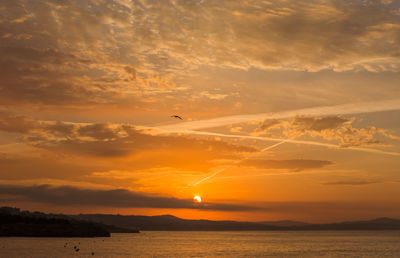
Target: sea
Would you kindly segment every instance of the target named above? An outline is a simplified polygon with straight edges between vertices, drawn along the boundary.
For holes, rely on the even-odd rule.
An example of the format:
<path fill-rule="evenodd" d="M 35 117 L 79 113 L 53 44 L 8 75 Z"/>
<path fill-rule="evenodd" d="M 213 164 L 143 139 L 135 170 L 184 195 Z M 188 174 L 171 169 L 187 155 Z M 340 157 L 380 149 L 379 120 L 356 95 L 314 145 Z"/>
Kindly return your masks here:
<path fill-rule="evenodd" d="M 145 231 L 138 234 L 114 234 L 109 238 L 32 238 L 6 237 L 0 238 L 0 257 L 131 257 L 400 257 L 400 231 L 232 231 L 210 231 L 206 232 L 192 231 Z"/>

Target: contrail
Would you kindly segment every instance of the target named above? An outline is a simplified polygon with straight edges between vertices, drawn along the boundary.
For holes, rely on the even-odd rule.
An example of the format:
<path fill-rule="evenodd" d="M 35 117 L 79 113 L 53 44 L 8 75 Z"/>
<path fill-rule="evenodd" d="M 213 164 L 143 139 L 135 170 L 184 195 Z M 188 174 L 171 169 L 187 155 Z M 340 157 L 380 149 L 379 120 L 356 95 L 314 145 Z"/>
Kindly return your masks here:
<path fill-rule="evenodd" d="M 400 153 L 375 149 L 359 147 L 350 147 L 344 148 L 339 145 L 327 143 L 323 143 L 314 141 L 308 141 L 254 136 L 231 134 L 227 134 L 199 131 L 194 131 L 200 129 L 218 127 L 239 123 L 248 122 L 263 119 L 280 119 L 292 117 L 299 115 L 303 115 L 320 116 L 368 113 L 395 110 L 400 110 L 400 99 L 387 100 L 376 102 L 366 102 L 351 104 L 346 104 L 331 106 L 326 106 L 292 110 L 282 112 L 270 113 L 264 113 L 245 115 L 228 116 L 211 119 L 187 122 L 180 123 L 156 127 L 142 127 L 144 128 L 151 129 L 167 133 L 179 133 L 212 136 L 247 139 L 266 141 L 276 141 L 277 143 L 262 149 L 261 152 L 274 148 L 286 142 L 290 143 L 312 145 L 338 149 L 344 149 L 395 156 L 400 156 Z M 223 168 L 191 185 L 196 186 L 214 177 L 228 168 Z M 242 160 L 234 162 L 234 164 L 242 161 Z"/>
<path fill-rule="evenodd" d="M 261 149 L 260 153 L 261 152 L 274 148 L 286 142 L 293 143 L 298 143 L 305 144 L 322 146 L 340 149 L 340 146 L 332 144 L 315 142 L 308 141 L 304 141 L 288 139 L 283 139 L 285 140 L 279 139 L 267 138 L 252 136 L 248 136 L 252 139 L 255 139 L 269 141 L 279 141 L 279 142 L 265 148 Z M 390 155 L 395 156 L 400 156 L 400 153 L 367 148 L 359 147 L 348 147 L 347 149 L 373 153 Z M 229 168 L 227 167 L 222 169 L 221 169 L 206 177 L 191 185 L 192 186 L 196 186 L 214 177 Z M 247 138 L 246 136 L 240 135 L 234 135 L 214 133 L 210 133 L 210 135 L 225 137 L 232 137 Z M 237 164 L 244 160 L 249 158 L 252 154 L 245 158 L 232 163 Z M 203 135 L 208 135 L 207 132 L 197 132 Z M 198 131 L 193 131 L 196 132 Z"/>
<path fill-rule="evenodd" d="M 214 177 L 220 173 L 226 170 L 227 168 L 228 167 L 221 169 L 206 177 L 191 185 L 192 186 L 196 186 Z M 267 147 L 261 150 L 261 152 L 268 150 L 269 150 L 278 146 L 288 141 L 289 140 L 284 140 L 282 141 Z M 247 159 L 252 156 L 252 154 L 247 157 L 237 161 L 232 164 L 236 164 L 241 162 L 246 159 Z"/>
<path fill-rule="evenodd" d="M 268 150 L 269 150 L 278 146 L 284 143 L 289 141 L 289 139 L 285 140 L 282 141 L 267 147 L 261 150 L 261 152 Z"/>
<path fill-rule="evenodd" d="M 244 115 L 240 115 L 228 116 L 210 119 L 178 123 L 157 127 L 157 129 L 173 132 L 180 132 L 186 130 L 194 130 L 208 128 L 219 127 L 239 123 L 248 122 L 256 120 L 268 118 L 271 119 L 280 119 L 292 117 L 299 115 L 305 115 L 320 116 L 353 114 L 377 112 L 395 110 L 400 110 L 400 99 L 392 99 L 394 100 L 389 100 L 374 102 L 363 102 L 359 103 L 330 106 L 315 107 L 271 113 L 264 113 Z"/>
<path fill-rule="evenodd" d="M 232 138 L 248 139 L 252 140 L 269 141 L 273 141 L 277 142 L 277 146 L 285 142 L 296 144 L 312 145 L 335 149 L 348 150 L 353 150 L 365 152 L 381 154 L 395 156 L 400 156 L 400 152 L 394 152 L 368 148 L 360 147 L 352 146 L 354 147 L 343 147 L 339 145 L 314 141 L 297 140 L 291 139 L 274 138 L 266 137 L 254 136 L 242 135 L 232 134 L 228 134 L 209 132 L 187 130 L 179 132 L 181 133 L 191 134 L 195 135 L 214 136 Z M 265 150 L 273 146 L 270 146 L 263 150 Z"/>
<path fill-rule="evenodd" d="M 331 106 L 326 106 L 294 110 L 272 113 L 264 113 L 245 115 L 228 116 L 205 120 L 186 122 L 152 128 L 153 129 L 167 133 L 180 133 L 200 135 L 247 139 L 266 141 L 276 141 L 277 143 L 262 149 L 261 152 L 272 149 L 286 142 L 290 143 L 299 144 L 313 145 L 337 149 L 346 149 L 395 156 L 400 156 L 400 153 L 360 147 L 351 147 L 343 148 L 339 145 L 327 143 L 323 143 L 314 141 L 308 141 L 289 139 L 284 139 L 265 137 L 243 135 L 231 134 L 226 134 L 210 132 L 196 131 L 195 130 L 200 129 L 218 127 L 239 123 L 248 122 L 256 120 L 268 118 L 271 119 L 280 119 L 292 117 L 299 115 L 315 115 L 323 116 L 343 114 L 352 114 L 378 112 L 394 110 L 400 110 L 400 99 L 395 99 L 376 102 L 365 102 L 353 104 L 347 104 Z M 228 168 L 223 168 L 191 185 L 192 186 L 196 186 L 214 177 Z M 242 160 L 234 162 L 234 164 L 242 161 Z"/>
<path fill-rule="evenodd" d="M 214 136 L 257 140 L 266 141 L 273 141 L 280 142 L 284 141 L 290 143 L 312 145 L 337 149 L 344 149 L 395 156 L 400 156 L 400 153 L 375 149 L 359 147 L 348 147 L 344 148 L 339 145 L 332 144 L 313 141 L 309 141 L 286 139 L 252 136 L 244 135 L 213 133 L 214 132 L 194 131 L 198 129 L 217 127 L 268 118 L 271 119 L 280 119 L 292 117 L 298 115 L 318 115 L 322 116 L 344 114 L 351 114 L 368 113 L 395 110 L 400 110 L 400 99 L 389 100 L 374 102 L 364 102 L 352 104 L 346 104 L 331 106 L 327 106 L 308 108 L 272 113 L 265 113 L 245 115 L 228 116 L 205 120 L 186 122 L 155 127 L 145 126 L 137 126 L 137 128 L 141 128 L 149 130 L 156 134 L 173 133 L 179 133 L 199 135 Z"/>
<path fill-rule="evenodd" d="M 213 177 L 226 170 L 228 168 L 224 168 L 219 170 L 218 170 L 212 174 L 204 178 L 193 184 L 190 185 L 192 186 L 196 186 Z"/>

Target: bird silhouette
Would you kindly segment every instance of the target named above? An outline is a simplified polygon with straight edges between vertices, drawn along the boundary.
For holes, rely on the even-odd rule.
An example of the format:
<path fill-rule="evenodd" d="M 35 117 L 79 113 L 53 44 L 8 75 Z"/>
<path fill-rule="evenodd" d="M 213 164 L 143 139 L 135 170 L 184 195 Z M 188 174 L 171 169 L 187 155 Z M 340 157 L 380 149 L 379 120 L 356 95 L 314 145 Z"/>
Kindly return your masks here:
<path fill-rule="evenodd" d="M 173 115 L 169 117 L 176 118 L 182 120 L 183 120 L 182 117 L 181 117 L 177 115 Z"/>

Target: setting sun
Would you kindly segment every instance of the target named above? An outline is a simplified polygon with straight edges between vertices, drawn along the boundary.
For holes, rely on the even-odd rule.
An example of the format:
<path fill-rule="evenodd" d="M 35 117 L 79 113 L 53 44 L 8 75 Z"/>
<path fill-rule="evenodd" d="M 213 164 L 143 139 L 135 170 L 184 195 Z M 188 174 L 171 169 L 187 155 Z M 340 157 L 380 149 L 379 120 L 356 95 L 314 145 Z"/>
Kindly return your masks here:
<path fill-rule="evenodd" d="M 201 203 L 202 201 L 201 197 L 200 196 L 196 196 L 194 197 L 193 198 L 194 202 Z"/>

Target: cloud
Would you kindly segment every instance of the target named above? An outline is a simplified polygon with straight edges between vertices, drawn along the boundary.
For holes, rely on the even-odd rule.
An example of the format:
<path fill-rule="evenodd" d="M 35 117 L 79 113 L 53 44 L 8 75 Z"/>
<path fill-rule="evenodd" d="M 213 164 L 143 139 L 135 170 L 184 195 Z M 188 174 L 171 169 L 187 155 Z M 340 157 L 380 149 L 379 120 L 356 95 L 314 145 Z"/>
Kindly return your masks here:
<path fill-rule="evenodd" d="M 190 151 L 204 150 L 220 157 L 222 153 L 217 151 L 253 152 L 257 149 L 215 140 L 201 140 L 190 137 L 190 135 L 199 135 L 270 141 L 277 141 L 279 145 L 286 142 L 291 143 L 308 144 L 333 148 L 344 147 L 362 151 L 400 156 L 400 153 L 357 147 L 361 145 L 382 144 L 382 142 L 375 139 L 375 134 L 394 140 L 398 140 L 399 136 L 394 135 L 381 128 L 371 127 L 358 129 L 351 126 L 352 120 L 332 116 L 328 117 L 313 117 L 295 116 L 297 127 L 284 120 L 278 119 L 278 117 L 286 118 L 287 116 L 305 111 L 312 114 L 331 113 L 337 109 L 350 112 L 369 112 L 363 109 L 371 105 L 369 111 L 378 110 L 385 110 L 393 108 L 400 102 L 390 101 L 383 102 L 345 105 L 326 107 L 321 107 L 276 113 L 271 115 L 274 119 L 266 121 L 273 122 L 273 126 L 266 126 L 263 122 L 256 131 L 259 135 L 262 127 L 266 131 L 283 127 L 291 129 L 280 135 L 272 137 L 226 134 L 186 130 L 180 128 L 199 128 L 203 121 L 186 122 L 175 124 L 176 130 L 171 130 L 172 126 L 151 127 L 116 124 L 79 124 L 60 122 L 42 121 L 4 111 L 0 111 L 0 131 L 23 133 L 21 137 L 22 141 L 32 146 L 65 153 L 115 157 L 127 155 L 141 149 L 146 150 L 157 148 L 161 150 L 167 149 L 172 147 L 183 148 L 189 144 L 195 143 Z M 233 122 L 231 116 L 207 120 L 204 127 L 208 127 L 209 123 L 220 126 L 241 121 L 252 121 L 264 114 L 235 116 Z M 297 137 L 306 133 L 315 136 L 321 136 L 328 140 L 341 139 L 340 145 L 312 141 L 296 140 L 287 137 Z M 325 128 L 338 126 L 342 122 L 342 127 L 331 130 Z M 181 134 L 177 136 L 170 135 L 175 132 Z"/>
<path fill-rule="evenodd" d="M 204 1 L 200 2 L 188 1 L 166 1 L 154 4 L 148 1 L 142 1 L 142 10 L 137 19 L 152 28 L 147 43 L 155 45 L 164 50 L 169 57 L 176 59 L 190 67 L 202 64 L 212 64 L 224 67 L 233 67 L 245 69 L 252 67 L 274 70 L 300 70 L 317 71 L 329 68 L 336 71 L 359 70 L 377 71 L 399 70 L 399 63 L 396 47 L 398 43 L 398 27 L 399 17 L 392 12 L 392 7 L 377 1 L 368 4 L 358 1 L 334 1 L 316 0 L 304 2 L 275 0 L 271 1 L 244 0 L 235 2 L 225 1 Z M 140 29 L 148 28 L 138 23 Z M 171 25 L 165 28 L 164 24 Z M 136 9 L 135 5 L 131 8 Z"/>
<path fill-rule="evenodd" d="M 103 172 L 109 170 L 126 170 L 133 174 L 147 169 L 154 168 L 155 173 L 159 173 L 163 167 L 170 167 L 172 171 L 206 171 L 216 165 L 212 161 L 216 159 L 231 159 L 240 157 L 247 153 L 257 152 L 258 148 L 223 141 L 209 137 L 205 138 L 194 137 L 190 135 L 154 135 L 152 130 L 140 129 L 130 124 L 110 124 L 72 123 L 37 120 L 24 116 L 3 112 L 0 115 L 0 131 L 17 134 L 16 138 L 21 144 L 20 155 L 12 155 L 0 157 L 0 167 L 3 178 L 68 178 L 78 180 L 79 176 L 88 175 L 94 171 Z M 115 159 L 120 159 L 116 164 Z M 89 177 L 84 180 L 91 180 Z M 93 179 L 98 181 L 103 179 Z"/>
<path fill-rule="evenodd" d="M 0 89 L 0 98 L 2 103 L 10 105 L 17 104 L 27 104 L 68 105 L 77 104 L 85 100 L 91 103 L 95 103 L 95 98 L 99 96 L 100 92 L 92 87 L 82 87 L 82 83 L 88 83 L 87 79 L 83 78 L 78 79 L 69 66 L 77 66 L 83 65 L 82 61 L 73 55 L 61 53 L 57 50 L 50 49 L 38 50 L 32 48 L 20 46 L 14 47 L 4 47 L 0 48 L 0 52 L 1 56 L 0 61 L 0 73 L 3 83 Z M 111 97 L 111 93 L 103 92 L 102 95 Z M 77 67 L 76 71 L 84 69 Z"/>
<path fill-rule="evenodd" d="M 265 119 L 257 129 L 257 131 L 262 131 L 269 130 L 273 128 L 280 127 L 281 121 L 277 119 Z"/>
<path fill-rule="evenodd" d="M 351 186 L 355 186 L 360 185 L 358 186 L 364 185 L 368 185 L 372 184 L 381 183 L 380 181 L 369 181 L 360 180 L 356 181 L 334 181 L 326 182 L 322 183 L 322 185 L 331 186 L 344 186 L 348 185 Z"/>
<path fill-rule="evenodd" d="M 131 125 L 88 124 L 90 125 L 76 125 L 76 129 L 69 134 L 58 136 L 47 130 L 45 133 L 28 135 L 22 137 L 24 142 L 36 147 L 67 153 L 109 157 L 125 156 L 136 152 L 149 150 L 160 151 L 184 150 L 188 153 L 193 152 L 206 152 L 218 156 L 231 155 L 236 152 L 255 152 L 255 148 L 232 144 L 221 141 L 198 139 L 188 136 L 151 135 L 146 131 L 137 129 Z M 190 150 L 187 150 L 187 146 L 191 146 Z M 45 128 L 50 129 L 47 125 Z"/>
<path fill-rule="evenodd" d="M 362 217 L 366 219 L 387 216 L 393 214 L 389 216 L 398 216 L 400 210 L 394 201 L 382 201 L 373 203 L 365 201 L 308 201 L 285 201 L 277 202 L 268 202 L 262 203 L 262 207 L 265 207 L 270 214 L 274 213 L 286 218 L 295 218 L 314 223 L 318 220 L 331 221 L 348 221 L 350 217 L 354 219 L 350 220 L 358 220 Z"/>
<path fill-rule="evenodd" d="M 55 135 L 65 136 L 72 135 L 78 126 L 75 125 L 75 124 L 60 122 L 62 121 L 58 121 L 56 122 L 52 122 L 42 123 L 42 130 L 47 131 L 45 132 L 51 133 Z"/>
<path fill-rule="evenodd" d="M 310 169 L 321 168 L 325 166 L 333 164 L 333 163 L 329 161 L 315 160 L 306 160 L 302 159 L 292 160 L 273 160 L 251 159 L 242 159 L 244 160 L 234 162 L 235 166 L 236 164 L 240 167 L 253 167 L 259 169 L 286 169 L 298 172 L 306 169 Z M 215 171 L 211 174 L 205 177 L 190 185 L 191 186 L 195 186 L 199 185 L 225 171 L 228 168 L 226 167 Z M 262 150 L 263 151 L 270 149 L 279 145 L 284 142 L 281 142 L 268 147 Z"/>
<path fill-rule="evenodd" d="M 229 95 L 227 94 L 215 93 L 211 93 L 207 91 L 203 91 L 199 93 L 200 98 L 201 97 L 203 97 L 213 100 L 221 100 L 227 97 Z"/>
<path fill-rule="evenodd" d="M 61 205 L 114 207 L 125 208 L 163 208 L 186 209 L 212 210 L 225 211 L 246 211 L 260 209 L 256 207 L 245 206 L 233 204 L 217 203 L 211 203 L 197 204 L 193 203 L 192 199 L 180 199 L 172 197 L 167 197 L 156 195 L 152 195 L 139 192 L 135 192 L 124 189 L 97 190 L 95 189 L 85 189 L 68 186 L 60 186 L 56 187 L 49 185 L 19 186 L 14 185 L 0 185 L 0 195 L 7 196 L 7 202 L 14 201 L 27 201 L 50 204 Z M 5 197 L 0 197 L 4 200 Z"/>
<path fill-rule="evenodd" d="M 62 158 L 58 155 L 43 155 L 38 157 L 34 156 L 20 155 L 8 155 L 0 153 L 0 178 L 3 180 L 22 180 L 39 179 L 50 178 L 69 179 L 76 178 L 82 175 L 87 174 L 94 170 L 103 170 L 105 166 L 94 162 L 87 163 L 79 162 L 74 162 L 64 157 Z M 38 150 L 34 153 L 27 153 L 33 155 L 38 154 Z"/>
<path fill-rule="evenodd" d="M 291 160 L 274 160 L 254 159 L 247 159 L 239 163 L 239 166 L 252 167 L 260 169 L 286 169 L 296 171 L 300 171 L 309 169 L 313 169 L 322 168 L 329 165 L 334 164 L 331 161 L 319 160 L 295 159 Z"/>
<path fill-rule="evenodd" d="M 117 138 L 118 137 L 117 132 L 118 134 L 117 130 L 113 130 L 109 125 L 105 124 L 91 124 L 89 125 L 83 125 L 78 128 L 77 133 L 79 136 L 84 137 L 90 137 L 96 140 L 112 140 Z"/>
<path fill-rule="evenodd" d="M 382 145 L 385 143 L 379 138 L 394 139 L 392 140 L 399 139 L 399 137 L 388 133 L 387 130 L 373 126 L 362 128 L 356 128 L 352 126 L 354 119 L 346 119 L 336 116 L 317 117 L 313 116 L 296 116 L 289 121 L 285 120 L 274 121 L 274 125 L 270 126 L 271 120 L 268 119 L 262 123 L 255 131 L 259 135 L 262 131 L 268 135 L 272 134 L 271 129 L 280 129 L 278 132 L 282 138 L 282 135 L 291 139 L 301 137 L 299 136 L 308 135 L 314 137 L 319 136 L 326 140 L 339 140 L 341 148 L 368 145 Z"/>
<path fill-rule="evenodd" d="M 32 118 L 22 115 L 17 115 L 7 111 L 0 111 L 0 131 L 12 133 L 20 133 L 26 135 L 32 133 L 48 133 L 60 136 L 72 136 L 79 126 L 78 124 L 68 123 L 63 122 L 59 121 L 43 121 Z M 96 126 L 95 124 L 86 127 L 82 125 L 83 135 L 86 131 L 90 131 L 90 128 Z"/>
<path fill-rule="evenodd" d="M 191 131 L 189 130 L 185 131 L 188 134 L 199 135 L 214 136 L 230 138 L 256 140 L 261 141 L 265 141 L 269 142 L 271 141 L 279 143 L 267 147 L 262 150 L 268 150 L 269 147 L 275 147 L 287 142 L 288 143 L 300 144 L 318 146 L 334 149 L 346 149 L 378 154 L 388 155 L 395 156 L 400 156 L 399 152 L 381 150 L 379 149 L 368 148 L 355 146 L 350 146 L 346 148 L 336 144 L 315 141 L 307 140 L 300 140 L 284 138 L 279 138 L 259 136 L 246 135 L 232 134 L 227 134 L 211 132 L 197 131 Z"/>
<path fill-rule="evenodd" d="M 253 67 L 266 70 L 320 71 L 327 69 L 336 71 L 363 70 L 372 72 L 399 71 L 400 67 L 398 52 L 400 25 L 400 16 L 396 14 L 396 4 L 389 1 L 372 1 L 368 4 L 364 1 L 315 0 L 309 1 L 256 0 L 226 1 L 166 1 L 156 2 L 149 0 L 136 1 L 104 0 L 83 2 L 78 0 L 64 1 L 41 0 L 34 3 L 22 0 L 5 0 L 0 3 L 1 20 L 0 25 L 0 75 L 2 82 L 0 89 L 0 100 L 10 105 L 21 104 L 84 107 L 88 105 L 99 105 L 125 103 L 129 100 L 139 103 L 141 97 L 188 89 L 176 86 L 180 76 L 186 77 L 192 71 L 204 65 L 248 70 Z M 213 99 L 223 99 L 225 94 L 203 91 L 202 96 Z"/>
<path fill-rule="evenodd" d="M 319 117 L 296 116 L 293 121 L 293 125 L 297 127 L 301 130 L 306 131 L 306 130 L 317 131 L 319 132 L 323 130 L 335 129 L 340 126 L 346 123 L 350 122 L 350 120 L 335 116 Z"/>
<path fill-rule="evenodd" d="M 256 129 L 254 133 L 257 134 L 269 131 L 276 129 L 286 128 L 290 128 L 295 127 L 298 132 L 303 133 L 307 131 L 311 131 L 320 132 L 324 130 L 330 130 L 335 129 L 340 126 L 346 123 L 351 123 L 350 119 L 346 119 L 336 116 L 316 117 L 310 116 L 296 116 L 289 124 L 286 120 L 270 119 L 265 119 Z"/>
<path fill-rule="evenodd" d="M 26 134 L 34 132 L 49 132 L 53 134 L 62 135 L 67 135 L 71 134 L 76 128 L 75 124 L 70 124 L 58 121 L 56 122 L 52 122 L 42 121 L 35 119 L 22 115 L 16 115 L 10 112 L 4 111 L 0 111 L 0 131 L 12 133 L 17 133 Z"/>
<path fill-rule="evenodd" d="M 8 112 L 2 111 L 0 111 L 0 131 L 10 132 L 25 133 L 30 131 L 38 125 L 35 121 L 29 120 L 24 116 L 22 116 L 14 115 Z"/>
<path fill-rule="evenodd" d="M 358 129 L 351 126 L 346 126 L 333 133 L 333 136 L 329 131 L 323 138 L 330 139 L 339 139 L 342 147 L 358 146 L 369 145 L 384 145 L 385 143 L 377 138 L 375 137 L 379 135 L 387 137 L 389 135 L 386 130 L 381 128 L 377 128 L 373 126 L 365 128 Z"/>
<path fill-rule="evenodd" d="M 0 111 L 0 131 L 22 134 L 19 139 L 23 142 L 34 147 L 46 149 L 63 153 L 80 154 L 96 156 L 114 157 L 123 156 L 140 151 L 153 150 L 157 151 L 172 150 L 184 150 L 187 152 L 207 152 L 216 156 L 231 155 L 229 152 L 255 152 L 256 148 L 232 144 L 214 139 L 200 139 L 192 137 L 189 135 L 154 135 L 152 130 L 142 129 L 129 124 L 113 124 L 89 123 L 83 124 L 36 120 L 25 116 L 12 114 L 4 111 Z M 191 146 L 191 150 L 187 150 L 187 146 Z"/>
<path fill-rule="evenodd" d="M 180 174 L 188 172 L 204 172 L 215 166 L 213 159 L 231 159 L 238 158 L 248 153 L 255 153 L 258 149 L 214 139 L 206 139 L 196 138 L 186 135 L 154 135 L 148 130 L 138 130 L 135 126 L 120 124 L 76 124 L 35 120 L 21 117 L 21 121 L 30 121 L 34 126 L 19 136 L 20 141 L 32 148 L 22 156 L 8 156 L 0 157 L 0 168 L 2 177 L 12 179 L 23 178 L 66 178 L 74 180 L 95 181 L 99 184 L 108 181 L 99 177 L 90 177 L 93 171 L 97 171 L 99 176 L 110 170 L 125 171 L 132 177 L 137 178 L 144 171 L 152 169 L 152 174 L 163 174 L 163 167 L 168 167 L 171 173 Z M 117 183 L 119 176 L 115 176 L 108 184 Z M 18 126 L 11 131 L 15 133 L 21 131 Z M 40 154 L 44 157 L 36 157 Z M 24 123 L 22 128 L 26 128 Z"/>
<path fill-rule="evenodd" d="M 0 102 L 10 105 L 37 105 L 64 106 L 85 108 L 89 105 L 103 105 L 124 102 L 128 99 L 132 102 L 140 102 L 134 97 L 142 95 L 146 92 L 161 92 L 174 86 L 174 83 L 170 81 L 171 75 L 167 76 L 149 66 L 150 62 L 146 61 L 145 54 L 140 52 L 153 47 L 140 41 L 140 37 L 145 36 L 146 31 L 135 33 L 134 27 L 129 24 L 134 20 L 134 16 L 126 6 L 120 4 L 116 1 L 89 1 L 84 3 L 74 0 L 66 2 L 60 1 L 40 0 L 33 4 L 22 0 L 10 1 L 6 0 L 0 3 L 0 13 L 3 18 L 0 23 L 0 71 L 2 82 L 0 89 Z M 144 46 L 136 56 L 134 49 L 139 46 Z"/>
<path fill-rule="evenodd" d="M 226 116 L 209 119 L 185 122 L 178 123 L 164 126 L 159 126 L 154 128 L 162 131 L 173 132 L 184 132 L 190 130 L 195 130 L 207 128 L 211 128 L 225 126 L 234 124 L 251 122 L 253 121 L 269 119 L 276 120 L 290 118 L 297 116 L 328 116 L 352 114 L 368 113 L 395 110 L 400 110 L 400 99 L 391 99 L 386 100 L 367 102 L 362 102 L 328 106 L 320 106 L 308 108 L 290 110 L 278 112 L 251 114 L 242 115 Z"/>

